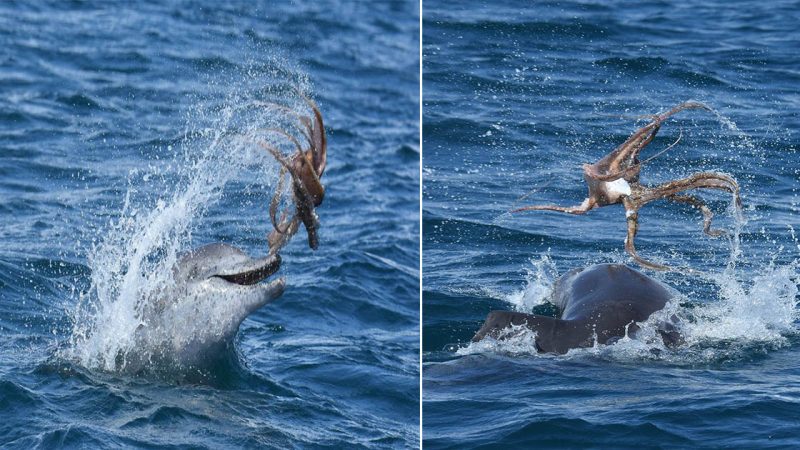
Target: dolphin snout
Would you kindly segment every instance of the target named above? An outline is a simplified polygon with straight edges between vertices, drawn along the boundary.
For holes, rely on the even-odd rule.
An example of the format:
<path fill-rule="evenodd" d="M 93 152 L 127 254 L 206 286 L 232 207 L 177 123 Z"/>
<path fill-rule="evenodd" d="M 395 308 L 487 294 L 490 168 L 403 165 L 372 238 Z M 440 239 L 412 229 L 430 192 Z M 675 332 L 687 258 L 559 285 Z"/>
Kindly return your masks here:
<path fill-rule="evenodd" d="M 238 298 L 244 304 L 248 314 L 252 313 L 267 304 L 272 302 L 281 297 L 285 289 L 286 282 L 284 277 L 281 277 L 268 283 L 263 283 L 250 287 L 241 286 L 236 288 L 239 293 Z"/>
<path fill-rule="evenodd" d="M 221 278 L 228 282 L 243 285 L 252 285 L 260 282 L 276 272 L 280 268 L 281 260 L 280 255 L 276 254 L 259 259 L 255 259 L 233 267 L 223 273 L 215 274 L 214 276 Z"/>
<path fill-rule="evenodd" d="M 283 293 L 285 289 L 286 283 L 285 277 L 281 277 L 265 285 L 265 291 L 270 301 L 274 300 L 280 297 Z"/>

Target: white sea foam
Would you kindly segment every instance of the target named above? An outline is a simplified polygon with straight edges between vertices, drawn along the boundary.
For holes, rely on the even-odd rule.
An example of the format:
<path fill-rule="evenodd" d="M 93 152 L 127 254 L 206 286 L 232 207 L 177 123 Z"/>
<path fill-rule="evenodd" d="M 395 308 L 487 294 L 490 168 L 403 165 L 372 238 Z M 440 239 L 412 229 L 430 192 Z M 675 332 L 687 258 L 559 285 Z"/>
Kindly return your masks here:
<path fill-rule="evenodd" d="M 478 342 L 474 342 L 465 347 L 456 348 L 456 354 L 461 355 L 466 355 L 476 353 L 485 353 L 490 352 L 514 355 L 536 355 L 537 351 L 535 343 L 536 333 L 524 325 L 512 326 L 500 332 L 499 336 L 495 338 L 488 336 L 484 339 Z"/>

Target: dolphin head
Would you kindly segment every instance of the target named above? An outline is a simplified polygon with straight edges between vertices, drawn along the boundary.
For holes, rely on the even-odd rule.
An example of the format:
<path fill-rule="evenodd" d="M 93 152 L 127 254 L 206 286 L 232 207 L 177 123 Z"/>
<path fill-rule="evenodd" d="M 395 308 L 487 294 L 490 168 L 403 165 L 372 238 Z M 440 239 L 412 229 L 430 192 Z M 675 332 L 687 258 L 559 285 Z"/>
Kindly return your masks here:
<path fill-rule="evenodd" d="M 159 294 L 159 301 L 143 313 L 141 326 L 137 331 L 137 345 L 135 350 L 126 356 L 130 370 L 136 370 L 146 364 L 156 364 L 168 367 L 204 367 L 221 355 L 225 354 L 244 319 L 250 314 L 281 296 L 285 287 L 285 281 L 282 277 L 269 282 L 262 282 L 279 269 L 281 260 L 277 254 L 261 258 L 252 258 L 237 248 L 217 242 L 191 251 L 179 258 L 172 271 L 173 285 Z"/>
<path fill-rule="evenodd" d="M 185 295 L 192 298 L 195 303 L 202 303 L 226 301 L 234 303 L 241 308 L 244 315 L 240 318 L 239 323 L 249 314 L 281 296 L 285 287 L 285 279 L 279 278 L 268 283 L 260 283 L 278 270 L 282 261 L 279 255 L 270 255 L 263 258 L 252 258 L 236 247 L 220 243 L 214 243 L 193 250 L 179 259 L 174 268 L 174 279 L 177 286 L 187 289 Z"/>

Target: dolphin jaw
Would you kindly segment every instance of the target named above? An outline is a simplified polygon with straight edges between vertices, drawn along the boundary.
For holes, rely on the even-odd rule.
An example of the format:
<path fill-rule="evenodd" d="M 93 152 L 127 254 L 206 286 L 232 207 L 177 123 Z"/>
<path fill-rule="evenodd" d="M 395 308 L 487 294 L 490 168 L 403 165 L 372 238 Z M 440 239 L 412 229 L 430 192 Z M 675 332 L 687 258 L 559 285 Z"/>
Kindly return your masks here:
<path fill-rule="evenodd" d="M 239 285 L 231 283 L 221 279 L 220 281 L 227 284 L 224 288 L 229 298 L 234 302 L 244 308 L 240 323 L 248 315 L 281 297 L 285 289 L 286 282 L 284 276 L 266 283 L 262 283 L 251 285 Z"/>
<path fill-rule="evenodd" d="M 206 281 L 208 287 L 225 293 L 225 300 L 235 302 L 244 306 L 247 315 L 280 297 L 284 291 L 286 283 L 284 276 L 266 283 L 261 283 L 280 269 L 281 259 L 279 255 L 271 255 L 263 258 L 245 261 L 211 275 Z"/>
<path fill-rule="evenodd" d="M 276 272 L 280 268 L 281 260 L 280 255 L 271 255 L 264 258 L 246 261 L 235 265 L 212 275 L 212 277 L 218 277 L 230 283 L 241 285 L 250 285 L 257 284 Z"/>
<path fill-rule="evenodd" d="M 178 273 L 184 275 L 177 280 L 185 280 L 188 289 L 187 296 L 193 304 L 209 313 L 219 310 L 228 311 L 223 314 L 233 318 L 237 326 L 248 315 L 281 296 L 285 288 L 285 279 L 281 277 L 268 283 L 263 281 L 280 270 L 281 260 L 279 255 L 271 255 L 261 258 L 251 258 L 239 249 L 225 244 L 210 244 L 190 252 L 179 264 Z"/>
<path fill-rule="evenodd" d="M 242 285 L 230 282 L 218 277 L 213 277 L 196 284 L 191 296 L 190 302 L 206 311 L 207 317 L 219 321 L 230 320 L 232 326 L 230 330 L 234 333 L 240 323 L 249 315 L 277 299 L 283 294 L 286 284 L 285 278 L 281 277 L 266 283 L 261 283 L 249 285 Z"/>
<path fill-rule="evenodd" d="M 213 275 L 200 283 L 210 289 L 220 293 L 221 301 L 230 301 L 253 306 L 248 308 L 248 314 L 280 297 L 283 293 L 286 285 L 285 276 L 268 282 L 263 282 L 266 278 L 276 272 L 279 267 L 264 266 L 247 271 L 227 274 L 223 273 Z"/>
<path fill-rule="evenodd" d="M 240 323 L 249 315 L 282 295 L 286 285 L 285 278 L 281 277 L 269 282 L 264 281 L 279 270 L 281 263 L 280 255 L 271 255 L 261 258 L 251 258 L 237 248 L 224 244 L 211 244 L 191 252 L 183 261 L 186 267 L 180 271 L 188 289 L 185 293 L 189 304 L 197 311 L 205 311 L 206 318 L 217 321 L 217 326 L 223 328 L 230 326 L 229 334 L 234 334 Z"/>
<path fill-rule="evenodd" d="M 249 290 L 256 289 L 259 295 L 257 297 L 255 302 L 251 302 L 252 309 L 249 311 L 250 313 L 275 300 L 282 296 L 285 289 L 286 283 L 285 277 L 280 277 L 268 283 L 262 283 L 255 286 L 249 286 Z M 248 287 L 242 286 L 243 289 L 248 289 Z"/>
<path fill-rule="evenodd" d="M 223 243 L 215 243 L 206 245 L 185 254 L 177 261 L 173 270 L 176 282 L 181 283 L 198 282 L 215 277 L 223 279 L 233 284 L 246 285 L 258 283 L 274 273 L 280 268 L 281 260 L 280 255 L 272 255 L 262 258 L 252 258 L 238 248 Z"/>
<path fill-rule="evenodd" d="M 286 282 L 284 276 L 267 283 L 260 283 L 256 285 L 243 285 L 231 286 L 231 295 L 235 296 L 235 300 L 245 309 L 245 317 L 281 297 L 285 289 Z"/>

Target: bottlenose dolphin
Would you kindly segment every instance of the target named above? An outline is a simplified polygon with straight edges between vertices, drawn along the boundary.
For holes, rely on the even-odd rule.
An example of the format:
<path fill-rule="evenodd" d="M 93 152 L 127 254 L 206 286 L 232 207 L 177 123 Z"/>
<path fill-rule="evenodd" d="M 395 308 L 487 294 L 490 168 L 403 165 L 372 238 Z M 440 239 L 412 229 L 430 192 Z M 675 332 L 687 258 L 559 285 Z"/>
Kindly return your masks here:
<path fill-rule="evenodd" d="M 229 349 L 241 323 L 248 315 L 281 296 L 285 287 L 285 281 L 282 277 L 268 283 L 260 283 L 279 269 L 281 260 L 279 255 L 273 254 L 263 258 L 252 258 L 239 249 L 226 244 L 214 243 L 192 250 L 179 258 L 172 271 L 172 282 L 169 287 L 157 293 L 153 300 L 144 302 L 139 314 L 141 322 L 136 331 L 133 344 L 128 350 L 117 356 L 117 366 L 133 372 L 154 368 L 203 368 L 230 354 Z"/>
<path fill-rule="evenodd" d="M 503 339 L 503 331 L 514 325 L 523 325 L 536 332 L 535 343 L 539 352 L 564 354 L 571 349 L 611 343 L 638 330 L 636 323 L 645 321 L 655 312 L 663 309 L 672 296 L 669 289 L 654 279 L 624 265 L 614 264 L 601 264 L 583 268 L 573 269 L 555 282 L 550 302 L 559 310 L 559 318 L 508 311 L 492 311 L 472 340 L 476 342 L 488 336 Z M 666 345 L 673 346 L 682 340 L 671 322 L 665 321 L 659 325 L 659 331 Z"/>

